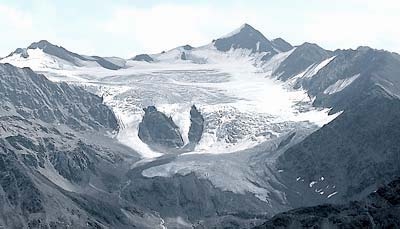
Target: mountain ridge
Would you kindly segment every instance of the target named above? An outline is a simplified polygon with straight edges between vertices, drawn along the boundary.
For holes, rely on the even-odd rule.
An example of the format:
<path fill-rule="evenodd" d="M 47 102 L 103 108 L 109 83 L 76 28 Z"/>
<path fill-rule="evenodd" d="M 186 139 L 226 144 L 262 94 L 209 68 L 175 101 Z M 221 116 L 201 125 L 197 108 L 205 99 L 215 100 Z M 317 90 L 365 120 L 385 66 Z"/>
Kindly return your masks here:
<path fill-rule="evenodd" d="M 39 40 L 41 41 L 31 43 L 27 48 L 18 48 L 3 59 L 11 57 L 15 55 L 20 55 L 21 57 L 26 59 L 29 58 L 29 50 L 33 50 L 37 49 L 41 50 L 45 53 L 58 58 L 66 61 L 70 63 L 75 66 L 80 67 L 85 66 L 80 62 L 85 61 L 94 62 L 103 67 L 110 70 L 117 70 L 122 68 L 122 66 L 119 66 L 109 61 L 102 57 L 96 56 L 86 56 L 77 54 L 66 49 L 64 47 L 55 45 L 46 40 Z"/>

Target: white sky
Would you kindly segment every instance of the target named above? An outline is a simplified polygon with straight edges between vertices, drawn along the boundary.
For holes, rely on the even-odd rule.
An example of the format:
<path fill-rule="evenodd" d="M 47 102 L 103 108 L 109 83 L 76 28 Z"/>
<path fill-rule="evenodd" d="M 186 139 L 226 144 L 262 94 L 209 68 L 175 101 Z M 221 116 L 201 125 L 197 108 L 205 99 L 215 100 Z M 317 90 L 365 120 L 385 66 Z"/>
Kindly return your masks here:
<path fill-rule="evenodd" d="M 84 1 L 72 0 L 68 1 L 56 0 L 0 0 L 0 29 L 1 33 L 0 56 L 5 56 L 18 47 L 26 47 L 32 42 L 44 39 L 78 53 L 109 56 L 131 57 L 139 53 L 155 53 L 173 48 L 180 45 L 189 44 L 196 46 L 204 45 L 238 27 L 244 23 L 248 23 L 260 31 L 269 39 L 281 37 L 295 45 L 300 44 L 306 41 L 316 43 L 327 49 L 346 48 L 355 48 L 361 45 L 366 45 L 376 48 L 400 52 L 400 0 L 282 0 L 278 1 L 264 0 L 230 1 L 174 0 L 170 1 L 152 0 L 145 1 L 131 0 L 90 0 Z"/>

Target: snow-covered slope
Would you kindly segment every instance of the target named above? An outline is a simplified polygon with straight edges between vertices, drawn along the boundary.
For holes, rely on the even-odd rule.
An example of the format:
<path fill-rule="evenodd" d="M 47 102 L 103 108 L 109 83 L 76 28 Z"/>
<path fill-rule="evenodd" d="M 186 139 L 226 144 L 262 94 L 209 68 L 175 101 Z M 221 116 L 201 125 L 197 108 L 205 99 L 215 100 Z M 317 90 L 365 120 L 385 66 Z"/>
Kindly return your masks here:
<path fill-rule="evenodd" d="M 32 43 L 31 45 L 26 48 L 19 48 L 17 49 L 6 57 L 0 60 L 3 63 L 9 63 L 19 67 L 28 66 L 37 71 L 49 69 L 60 70 L 69 70 L 79 68 L 88 68 L 99 67 L 111 70 L 116 70 L 120 69 L 125 65 L 125 61 L 120 58 L 110 57 L 106 58 L 95 56 L 80 55 L 76 53 L 68 51 L 68 50 L 60 46 L 56 46 L 45 40 L 40 40 L 42 41 Z"/>

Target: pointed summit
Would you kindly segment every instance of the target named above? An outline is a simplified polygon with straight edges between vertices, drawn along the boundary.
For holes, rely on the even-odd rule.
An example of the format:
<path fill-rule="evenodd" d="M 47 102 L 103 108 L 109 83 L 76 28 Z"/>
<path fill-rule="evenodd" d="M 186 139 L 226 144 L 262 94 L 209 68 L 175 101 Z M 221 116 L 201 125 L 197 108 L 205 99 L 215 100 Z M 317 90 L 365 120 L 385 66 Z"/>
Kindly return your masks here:
<path fill-rule="evenodd" d="M 228 51 L 232 49 L 249 49 L 252 53 L 261 52 L 271 52 L 275 53 L 272 43 L 260 32 L 248 24 L 243 24 L 241 27 L 225 36 L 216 40 L 213 45 L 220 51 Z"/>
<path fill-rule="evenodd" d="M 249 24 L 245 23 L 240 27 L 232 32 L 214 41 L 214 46 L 220 51 L 226 52 L 232 49 L 246 49 L 251 50 L 251 53 L 258 53 L 265 52 L 269 53 L 268 56 L 272 56 L 279 52 L 283 52 L 288 50 L 292 46 L 286 42 L 277 42 L 277 44 L 267 39 L 261 32 L 257 30 Z"/>
<path fill-rule="evenodd" d="M 281 38 L 277 38 L 272 40 L 271 41 L 274 46 L 274 48 L 275 48 L 282 52 L 286 52 L 294 48 L 293 47 L 290 43 L 289 43 L 283 39 Z"/>
<path fill-rule="evenodd" d="M 259 32 L 250 25 L 246 23 L 240 26 L 240 27 L 225 35 L 219 38 L 221 39 L 231 37 L 237 34 L 242 33 L 251 32 L 249 33 Z"/>
<path fill-rule="evenodd" d="M 242 30 L 246 31 L 246 30 L 250 32 L 258 32 L 258 30 L 257 30 L 253 27 L 250 25 L 246 23 L 245 23 L 240 27 L 240 31 L 244 31 Z"/>

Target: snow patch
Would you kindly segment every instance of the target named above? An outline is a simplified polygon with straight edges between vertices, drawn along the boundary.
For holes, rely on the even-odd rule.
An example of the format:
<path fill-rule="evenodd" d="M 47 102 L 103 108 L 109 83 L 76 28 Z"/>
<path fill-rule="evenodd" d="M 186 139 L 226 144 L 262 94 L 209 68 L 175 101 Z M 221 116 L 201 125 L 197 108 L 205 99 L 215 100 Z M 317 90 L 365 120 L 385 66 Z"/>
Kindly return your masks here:
<path fill-rule="evenodd" d="M 311 78 L 315 75 L 323 68 L 333 60 L 336 56 L 334 56 L 332 57 L 327 59 L 323 61 L 318 64 L 316 63 L 312 64 L 309 66 L 302 72 L 289 79 L 288 83 L 291 85 L 294 85 L 298 80 L 302 79 Z M 279 77 L 279 75 L 276 76 Z"/>
<path fill-rule="evenodd" d="M 45 168 L 43 168 L 39 167 L 38 169 L 39 173 L 40 173 L 52 182 L 61 188 L 67 191 L 74 192 L 79 192 L 79 191 L 78 187 L 73 184 L 68 180 L 61 176 L 55 168 L 47 161 L 45 163 Z"/>
<path fill-rule="evenodd" d="M 327 196 L 328 199 L 337 194 L 338 192 L 336 192 L 336 191 L 332 193 Z"/>
<path fill-rule="evenodd" d="M 157 109 L 165 114 L 169 117 L 172 117 L 173 122 L 179 127 L 182 138 L 184 142 L 184 144 L 188 144 L 189 142 L 188 135 L 191 123 L 190 118 L 190 107 L 188 106 L 182 106 L 182 104 L 159 104 L 161 105 L 156 105 Z"/>
<path fill-rule="evenodd" d="M 343 79 L 337 81 L 333 84 L 329 86 L 329 87 L 325 89 L 323 93 L 325 94 L 329 94 L 330 95 L 341 91 L 355 81 L 360 75 L 361 74 L 357 74 L 349 78 Z"/>
<path fill-rule="evenodd" d="M 323 68 L 327 65 L 335 58 L 336 58 L 336 56 L 332 56 L 334 57 L 331 57 L 325 60 L 318 64 L 313 67 L 302 76 L 305 78 L 310 78 L 314 76 L 316 74 Z"/>
<path fill-rule="evenodd" d="M 258 64 L 259 64 L 266 76 L 272 76 L 275 71 L 277 70 L 280 65 L 296 48 L 294 48 L 291 50 L 286 52 L 282 52 L 275 55 L 271 57 L 271 59 L 267 61 L 266 62 L 261 60 L 262 58 L 262 56 L 258 62 Z"/>

